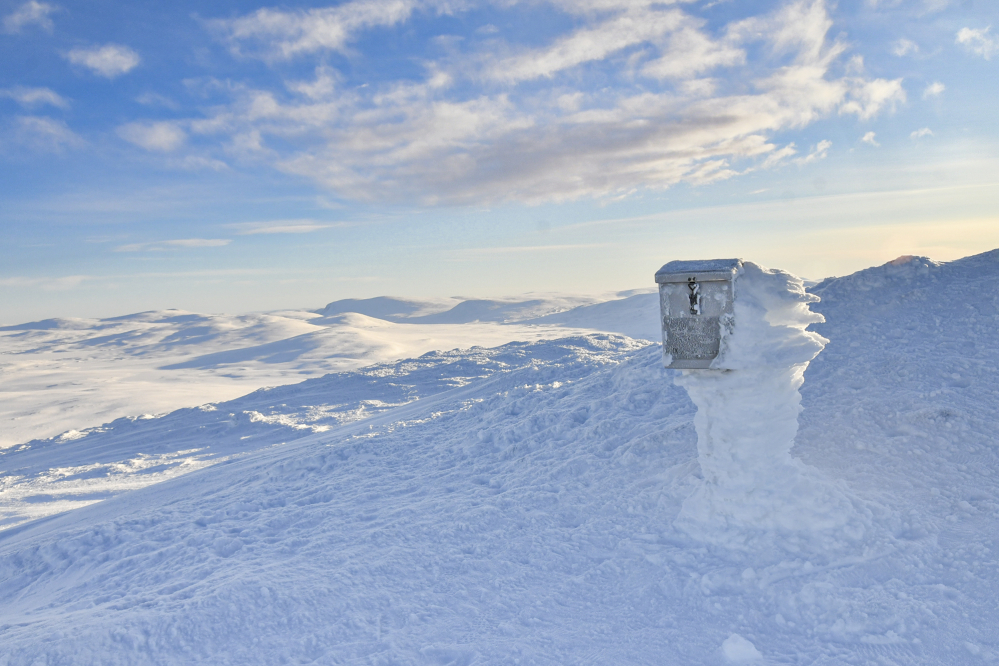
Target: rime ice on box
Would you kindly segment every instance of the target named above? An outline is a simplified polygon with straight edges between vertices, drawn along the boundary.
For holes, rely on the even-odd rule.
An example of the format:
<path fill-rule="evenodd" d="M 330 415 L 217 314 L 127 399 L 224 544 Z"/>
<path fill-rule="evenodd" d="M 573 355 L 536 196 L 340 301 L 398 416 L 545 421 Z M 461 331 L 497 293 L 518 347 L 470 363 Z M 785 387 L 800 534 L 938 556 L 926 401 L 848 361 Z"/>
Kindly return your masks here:
<path fill-rule="evenodd" d="M 719 353 L 723 332 L 731 330 L 735 292 L 735 279 L 741 270 L 742 262 L 738 259 L 719 259 L 721 260 L 673 261 L 663 266 L 654 276 L 659 285 L 663 342 L 664 363 L 667 368 L 680 369 L 704 369 L 718 366 L 712 364 Z"/>
<path fill-rule="evenodd" d="M 694 492 L 686 500 L 674 525 L 701 539 L 721 544 L 746 546 L 760 538 L 799 542 L 805 533 L 825 533 L 819 540 L 834 548 L 828 537 L 841 544 L 864 534 L 863 518 L 857 521 L 850 496 L 821 479 L 819 473 L 790 455 L 797 430 L 804 370 L 828 341 L 806 327 L 823 319 L 808 307 L 819 298 L 804 291 L 802 280 L 784 271 L 767 269 L 746 260 L 721 260 L 669 262 L 655 276 L 660 286 L 665 366 L 683 371 L 673 380 L 687 391 L 697 410 L 694 421 L 698 437 L 698 461 L 703 475 Z"/>

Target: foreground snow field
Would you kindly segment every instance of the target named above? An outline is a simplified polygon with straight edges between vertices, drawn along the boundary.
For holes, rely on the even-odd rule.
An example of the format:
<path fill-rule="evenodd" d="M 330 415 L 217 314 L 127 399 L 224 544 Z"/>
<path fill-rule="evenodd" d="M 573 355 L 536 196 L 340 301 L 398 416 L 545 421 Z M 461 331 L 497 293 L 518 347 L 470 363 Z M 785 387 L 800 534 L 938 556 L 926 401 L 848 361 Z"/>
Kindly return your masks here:
<path fill-rule="evenodd" d="M 781 533 L 747 547 L 672 527 L 683 502 L 700 482 L 691 402 L 661 366 L 659 346 L 608 333 L 439 353 L 258 392 L 224 404 L 147 419 L 123 419 L 78 437 L 31 442 L 0 455 L 0 477 L 11 527 L 0 532 L 0 664 L 275 664 L 970 664 L 999 662 L 999 267 L 999 250 L 944 265 L 912 257 L 814 286 L 827 322 L 811 327 L 831 341 L 805 373 L 800 430 L 792 453 L 855 500 L 868 529 L 820 541 L 807 532 Z M 112 499 L 26 523 L 31 508 L 69 497 L 84 503 L 90 486 Z M 164 476 L 217 463 L 134 491 L 143 474 Z"/>

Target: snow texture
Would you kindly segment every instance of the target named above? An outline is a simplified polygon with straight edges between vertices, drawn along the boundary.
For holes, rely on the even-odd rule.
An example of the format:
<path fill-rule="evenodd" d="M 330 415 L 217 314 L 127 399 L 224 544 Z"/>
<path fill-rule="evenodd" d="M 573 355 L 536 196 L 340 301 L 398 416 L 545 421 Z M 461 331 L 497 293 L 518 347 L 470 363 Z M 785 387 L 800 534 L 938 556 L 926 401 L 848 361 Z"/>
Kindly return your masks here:
<path fill-rule="evenodd" d="M 71 511 L 0 530 L 0 664 L 630 664 L 987 664 L 999 661 L 999 492 L 995 480 L 999 471 L 999 250 L 944 265 L 917 257 L 820 283 L 810 290 L 825 321 L 810 324 L 829 344 L 812 360 L 822 340 L 802 335 L 803 296 L 757 303 L 771 325 L 789 327 L 781 349 L 743 356 L 747 373 L 768 371 L 789 360 L 804 371 L 801 407 L 776 415 L 786 425 L 792 411 L 801 428 L 775 431 L 774 442 L 793 438 L 791 470 L 814 479 L 821 492 L 802 495 L 810 516 L 830 516 L 832 525 L 788 523 L 785 505 L 739 541 L 735 523 L 683 523 L 688 501 L 711 479 L 700 467 L 694 404 L 674 381 L 688 379 L 662 368 L 660 346 L 604 333 L 528 344 L 382 366 L 383 375 L 354 370 L 302 385 L 303 400 L 267 400 L 263 391 L 242 404 L 270 420 L 239 419 L 206 434 L 200 446 L 219 447 L 216 464 Z M 199 438 L 195 411 L 115 425 L 58 443 L 35 443 L 0 455 L 4 471 L 38 447 L 68 464 L 89 460 L 88 450 L 133 460 L 148 450 L 179 452 Z M 386 403 L 357 418 L 335 416 L 366 400 Z M 311 420 L 305 405 L 330 405 L 329 416 Z M 729 351 L 740 359 L 737 332 Z M 841 500 L 843 515 L 827 514 Z"/>
<path fill-rule="evenodd" d="M 0 328 L 0 449 L 95 426 L 122 417 L 165 413 L 178 408 L 232 399 L 262 387 L 296 383 L 307 378 L 471 344 L 488 346 L 572 335 L 583 329 L 614 330 L 613 322 L 595 321 L 584 313 L 570 322 L 537 320 L 538 316 L 595 301 L 592 297 L 551 298 L 514 301 L 465 301 L 472 305 L 455 314 L 462 301 L 421 302 L 387 298 L 333 302 L 320 312 L 290 311 L 237 316 L 200 314 L 174 310 L 142 313 L 100 320 L 54 319 Z M 429 312 L 449 321 L 425 321 Z M 624 333 L 638 337 L 641 332 L 629 327 Z"/>

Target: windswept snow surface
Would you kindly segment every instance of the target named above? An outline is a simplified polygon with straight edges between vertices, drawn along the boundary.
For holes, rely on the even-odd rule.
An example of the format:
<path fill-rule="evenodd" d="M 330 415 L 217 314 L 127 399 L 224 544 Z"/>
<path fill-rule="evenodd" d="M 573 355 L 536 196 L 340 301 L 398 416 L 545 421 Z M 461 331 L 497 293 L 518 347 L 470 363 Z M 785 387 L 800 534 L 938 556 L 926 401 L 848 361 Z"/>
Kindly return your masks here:
<path fill-rule="evenodd" d="M 296 311 L 243 315 L 207 315 L 173 310 L 141 313 L 102 320 L 54 319 L 0 328 L 0 450 L 35 439 L 98 426 L 120 417 L 160 414 L 180 408 L 235 398 L 260 387 L 296 383 L 303 379 L 414 356 L 434 350 L 561 337 L 578 332 L 558 323 L 530 325 L 483 322 L 433 323 L 414 319 L 401 324 L 349 310 L 349 304 L 376 312 L 395 309 L 401 303 L 420 312 L 451 305 L 384 299 L 351 302 L 324 314 Z M 575 301 L 546 301 L 551 308 Z"/>
<path fill-rule="evenodd" d="M 660 347 L 608 334 L 469 352 L 481 373 L 457 361 L 429 361 L 409 375 L 403 364 L 386 366 L 384 378 L 347 373 L 329 381 L 354 387 L 340 411 L 369 399 L 386 403 L 365 419 L 309 419 L 299 402 L 246 397 L 246 405 L 271 420 L 266 427 L 248 417 L 216 430 L 201 441 L 227 459 L 218 464 L 86 507 L 0 531 L 0 664 L 275 664 L 970 664 L 999 662 L 999 488 L 999 389 L 999 255 L 998 251 L 942 265 L 914 257 L 815 286 L 826 321 L 810 327 L 831 342 L 804 373 L 801 425 L 791 454 L 854 499 L 868 521 L 865 533 L 838 541 L 776 538 L 741 544 L 673 527 L 684 503 L 701 484 L 692 402 L 662 366 Z M 71 463 L 89 458 L 81 443 L 123 454 L 160 441 L 167 452 L 197 440 L 194 423 L 179 416 L 135 421 L 49 447 Z M 236 439 L 256 433 L 266 446 L 240 452 Z M 2 456 L 5 468 L 32 455 L 31 447 Z M 411 382 L 416 393 L 382 386 Z"/>
<path fill-rule="evenodd" d="M 577 362 L 581 344 L 588 345 L 590 340 L 570 338 L 552 343 L 512 343 L 496 348 L 479 348 L 428 353 L 416 359 L 370 366 L 356 371 L 333 374 L 292 385 L 262 389 L 232 401 L 179 410 L 161 417 L 127 417 L 84 431 L 71 431 L 58 437 L 27 442 L 0 455 L 0 529 L 95 502 L 188 472 L 236 455 L 287 442 L 370 417 L 414 401 L 525 366 Z M 598 355 L 603 360 L 621 351 L 645 344 L 621 340 L 601 347 Z"/>

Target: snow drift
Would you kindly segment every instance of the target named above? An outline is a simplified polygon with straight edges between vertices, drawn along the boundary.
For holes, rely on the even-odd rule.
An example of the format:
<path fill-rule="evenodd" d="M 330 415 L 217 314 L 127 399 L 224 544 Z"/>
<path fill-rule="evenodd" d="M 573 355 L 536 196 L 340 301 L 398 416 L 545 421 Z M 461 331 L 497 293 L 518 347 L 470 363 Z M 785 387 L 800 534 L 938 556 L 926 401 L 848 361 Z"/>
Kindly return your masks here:
<path fill-rule="evenodd" d="M 808 546 L 823 553 L 864 535 L 867 516 L 853 508 L 861 503 L 821 477 L 819 471 L 790 456 L 797 430 L 801 396 L 799 392 L 808 363 L 820 353 L 828 340 L 805 328 L 825 319 L 808 308 L 820 298 L 806 293 L 801 280 L 785 272 L 763 268 L 751 262 L 742 263 L 735 278 L 734 325 L 724 327 L 720 351 L 712 365 L 726 370 L 683 370 L 675 382 L 686 389 L 697 410 L 693 421 L 697 432 L 698 461 L 703 480 L 685 503 L 675 524 L 695 537 L 731 547 L 757 546 L 762 537 L 797 551 Z"/>

